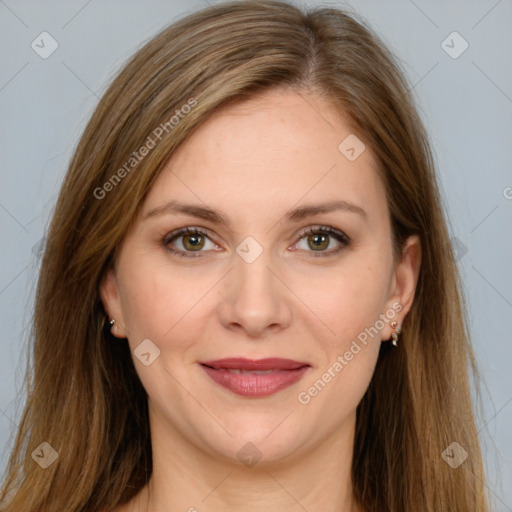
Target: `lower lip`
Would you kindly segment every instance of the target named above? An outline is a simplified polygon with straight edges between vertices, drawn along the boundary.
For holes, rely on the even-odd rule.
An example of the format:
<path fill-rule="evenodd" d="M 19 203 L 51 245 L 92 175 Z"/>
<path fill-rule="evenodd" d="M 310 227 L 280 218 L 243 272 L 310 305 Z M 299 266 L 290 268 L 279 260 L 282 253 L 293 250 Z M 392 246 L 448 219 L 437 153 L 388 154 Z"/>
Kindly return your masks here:
<path fill-rule="evenodd" d="M 250 397 L 259 397 L 268 396 L 288 387 L 300 380 L 310 367 L 306 366 L 293 370 L 277 370 L 267 374 L 243 373 L 238 374 L 225 370 L 217 370 L 204 365 L 200 365 L 210 377 L 210 378 L 220 385 L 238 395 Z"/>

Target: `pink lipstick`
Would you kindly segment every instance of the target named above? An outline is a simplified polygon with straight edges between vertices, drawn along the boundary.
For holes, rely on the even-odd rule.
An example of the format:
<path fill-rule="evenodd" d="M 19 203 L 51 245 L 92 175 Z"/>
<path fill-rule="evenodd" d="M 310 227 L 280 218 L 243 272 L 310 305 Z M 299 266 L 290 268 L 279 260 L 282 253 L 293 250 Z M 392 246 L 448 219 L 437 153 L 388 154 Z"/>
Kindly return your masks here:
<path fill-rule="evenodd" d="M 226 358 L 213 361 L 200 362 L 201 366 L 213 381 L 236 394 L 243 396 L 256 397 L 268 396 L 288 387 L 300 380 L 310 367 L 308 363 L 279 358 L 269 358 L 257 360 L 242 358 Z"/>

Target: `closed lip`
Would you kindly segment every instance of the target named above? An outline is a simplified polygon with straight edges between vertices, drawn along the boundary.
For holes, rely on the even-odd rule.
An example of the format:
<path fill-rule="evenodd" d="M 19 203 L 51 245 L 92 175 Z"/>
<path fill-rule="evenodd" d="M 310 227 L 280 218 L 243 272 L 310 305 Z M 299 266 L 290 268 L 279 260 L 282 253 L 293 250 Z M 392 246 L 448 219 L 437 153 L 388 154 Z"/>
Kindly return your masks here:
<path fill-rule="evenodd" d="M 219 370 L 230 370 L 228 369 L 245 371 L 286 370 L 293 370 L 308 366 L 311 366 L 306 362 L 301 362 L 289 359 L 281 358 L 266 358 L 257 360 L 244 358 L 226 358 L 222 359 L 200 362 L 202 365 Z"/>

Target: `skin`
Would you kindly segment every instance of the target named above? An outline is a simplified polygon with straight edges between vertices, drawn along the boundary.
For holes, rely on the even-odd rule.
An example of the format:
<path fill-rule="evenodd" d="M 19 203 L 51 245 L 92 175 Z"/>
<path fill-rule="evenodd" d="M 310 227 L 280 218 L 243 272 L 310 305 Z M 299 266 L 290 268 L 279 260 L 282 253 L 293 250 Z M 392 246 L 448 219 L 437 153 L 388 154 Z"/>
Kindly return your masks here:
<path fill-rule="evenodd" d="M 298 401 L 298 394 L 309 389 L 349 349 L 353 340 L 399 303 L 402 310 L 392 318 L 402 323 L 412 304 L 420 263 L 419 237 L 408 238 L 400 262 L 393 261 L 389 212 L 384 187 L 378 174 L 376 161 L 369 147 L 352 163 L 337 148 L 353 130 L 325 99 L 310 92 L 270 91 L 245 103 L 228 107 L 211 118 L 175 153 L 154 184 L 124 240 L 115 266 L 102 281 L 101 296 L 107 313 L 116 320 L 112 333 L 119 338 L 127 337 L 132 351 L 146 338 L 160 349 L 160 356 L 147 367 L 135 356 L 134 365 L 148 394 L 154 466 L 151 482 L 128 504 L 115 511 L 203 511 L 334 512 L 358 510 L 353 500 L 350 473 L 354 440 L 356 408 L 371 381 L 381 343 L 392 337 L 391 318 L 351 359 L 305 406 Z M 268 397 L 240 397 L 219 386 L 208 377 L 197 362 L 226 357 L 281 357 L 309 363 L 311 367 L 301 381 Z M 143 219 L 148 212 L 172 200 L 218 209 L 231 222 L 229 227 L 186 214 L 169 212 Z M 345 200 L 363 208 L 367 216 L 344 210 L 322 213 L 293 222 L 284 218 L 290 209 L 334 200 Z M 319 251 L 304 229 L 330 225 L 352 239 L 347 246 L 328 235 Z M 253 263 L 247 263 L 235 250 L 250 235 L 264 251 Z M 178 237 L 165 246 L 163 239 L 174 230 L 185 226 L 206 230 L 207 238 Z M 262 455 L 254 467 L 246 467 L 236 455 L 250 441 Z M 193 243 L 200 243 L 200 257 L 182 257 L 169 251 L 168 247 L 196 254 Z"/>

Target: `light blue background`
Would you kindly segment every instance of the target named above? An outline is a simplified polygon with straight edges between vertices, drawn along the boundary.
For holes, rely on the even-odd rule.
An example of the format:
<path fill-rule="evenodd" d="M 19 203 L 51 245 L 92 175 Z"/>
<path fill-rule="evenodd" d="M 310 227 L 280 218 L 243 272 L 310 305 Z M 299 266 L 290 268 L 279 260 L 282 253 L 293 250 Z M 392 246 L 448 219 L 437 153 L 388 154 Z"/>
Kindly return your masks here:
<path fill-rule="evenodd" d="M 469 307 L 469 321 L 479 362 L 486 384 L 484 420 L 479 423 L 489 472 L 488 486 L 497 511 L 512 511 L 512 382 L 510 366 L 512 359 L 511 321 L 512 317 L 512 187 L 512 154 L 512 0 L 449 1 L 403 0 L 387 1 L 355 0 L 351 3 L 309 1 L 307 5 L 347 6 L 364 16 L 400 59 L 405 68 L 433 142 L 452 234 L 456 239 Z M 27 328 L 38 267 L 38 246 L 74 147 L 107 82 L 131 54 L 159 30 L 183 15 L 206 6 L 204 0 L 170 1 L 128 1 L 112 0 L 30 1 L 0 0 L 0 145 L 0 224 L 1 230 L 0 301 L 1 347 L 0 368 L 0 452 L 4 466 L 22 403 L 16 396 L 16 390 L 23 390 Z M 58 49 L 45 61 L 30 47 L 33 40 L 45 30 L 58 42 Z M 453 30 L 459 32 L 470 46 L 458 59 L 452 59 L 440 45 Z M 436 336 L 438 326 L 432 325 L 432 337 Z"/>

